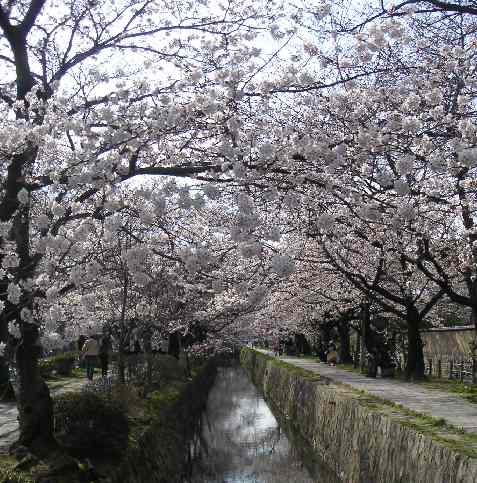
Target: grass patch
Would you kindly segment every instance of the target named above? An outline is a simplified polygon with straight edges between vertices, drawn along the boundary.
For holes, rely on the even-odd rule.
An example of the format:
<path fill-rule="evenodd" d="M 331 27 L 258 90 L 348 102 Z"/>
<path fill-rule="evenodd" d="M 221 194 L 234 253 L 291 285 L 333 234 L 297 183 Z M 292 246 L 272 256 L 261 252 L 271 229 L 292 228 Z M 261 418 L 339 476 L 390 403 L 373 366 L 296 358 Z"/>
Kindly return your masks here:
<path fill-rule="evenodd" d="M 427 388 L 433 390 L 438 390 L 450 393 L 456 395 L 469 402 L 477 405 L 477 386 L 469 384 L 454 380 L 450 380 L 433 378 L 429 378 L 429 380 L 425 381 L 422 385 Z"/>
<path fill-rule="evenodd" d="M 283 368 L 294 375 L 298 376 L 311 381 L 318 381 L 322 378 L 319 373 L 310 371 L 296 366 L 276 358 L 277 357 L 270 356 L 259 351 L 249 348 L 244 348 L 243 351 L 250 351 L 256 354 L 265 359 L 272 365 L 276 367 Z"/>
<path fill-rule="evenodd" d="M 394 403 L 385 399 L 374 396 L 366 392 L 347 387 L 347 392 L 360 402 L 360 404 L 370 410 L 391 418 L 394 421 L 421 434 L 428 436 L 436 442 L 452 450 L 471 458 L 477 458 L 477 434 L 465 432 L 463 428 L 457 427 L 449 423 L 443 418 L 436 418 L 424 413 L 418 413 L 399 404 Z"/>

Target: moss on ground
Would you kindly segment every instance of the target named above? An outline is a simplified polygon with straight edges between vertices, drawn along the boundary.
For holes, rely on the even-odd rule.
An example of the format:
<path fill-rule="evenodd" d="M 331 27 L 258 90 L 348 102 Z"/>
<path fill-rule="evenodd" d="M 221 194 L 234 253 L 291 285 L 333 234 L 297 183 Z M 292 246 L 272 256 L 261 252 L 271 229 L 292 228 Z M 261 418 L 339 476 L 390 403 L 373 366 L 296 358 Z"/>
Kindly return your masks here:
<path fill-rule="evenodd" d="M 433 390 L 437 390 L 447 392 L 458 396 L 470 403 L 477 405 L 477 386 L 475 385 L 469 384 L 455 380 L 451 380 L 441 379 L 430 377 L 428 380 L 423 382 L 422 385 L 427 388 Z"/>
<path fill-rule="evenodd" d="M 346 385 L 334 382 L 328 386 L 333 388 L 340 396 L 354 399 L 364 408 L 374 413 L 378 413 L 405 427 L 427 436 L 437 443 L 463 455 L 473 458 L 477 458 L 477 433 L 466 432 L 461 428 L 452 425 L 442 418 L 436 418 L 426 414 L 413 411 L 403 406 Z M 265 359 L 277 367 L 281 367 L 294 374 L 300 375 L 296 370 L 296 366 L 280 361 L 273 357 L 247 347 L 244 351 L 253 351 L 259 357 Z M 477 388 L 472 388 L 472 391 L 459 385 L 466 386 L 456 381 L 451 381 L 447 384 L 448 392 L 464 395 L 477 395 Z M 319 374 L 300 368 L 300 372 L 305 373 L 304 377 L 308 380 L 320 380 L 313 377 Z M 433 385 L 439 389 L 443 386 L 431 380 L 420 384 L 427 388 Z M 339 368 L 347 368 L 342 366 Z"/>
<path fill-rule="evenodd" d="M 287 371 L 295 375 L 311 381 L 317 381 L 321 380 L 320 374 L 298 367 L 294 365 L 281 360 L 250 348 L 243 348 L 244 351 L 248 350 L 253 352 L 263 358 L 267 359 L 271 365 L 275 367 L 279 367 L 287 369 Z"/>

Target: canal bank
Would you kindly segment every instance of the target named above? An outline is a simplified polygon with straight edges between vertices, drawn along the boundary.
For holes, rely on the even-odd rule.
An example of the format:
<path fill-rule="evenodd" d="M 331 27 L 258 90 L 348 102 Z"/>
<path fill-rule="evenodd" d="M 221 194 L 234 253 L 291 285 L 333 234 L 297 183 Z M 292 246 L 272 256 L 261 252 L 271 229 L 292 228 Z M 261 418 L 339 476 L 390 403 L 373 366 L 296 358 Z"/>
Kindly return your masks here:
<path fill-rule="evenodd" d="M 99 378 L 85 385 L 83 380 L 72 390 L 54 396 L 55 435 L 59 443 L 59 450 L 40 458 L 28 455 L 20 459 L 3 454 L 0 463 L 0 483 L 78 483 L 82 482 L 115 483 L 182 483 L 189 463 L 189 444 L 195 433 L 210 390 L 214 383 L 217 367 L 215 360 L 199 361 L 190 365 L 186 376 L 186 365 L 170 356 L 157 354 L 153 361 L 154 366 L 153 387 L 140 384 L 141 376 L 124 384 L 119 384 L 111 378 Z"/>
<path fill-rule="evenodd" d="M 134 437 L 130 437 L 127 451 L 115 469 L 110 479 L 111 483 L 179 483 L 183 481 L 189 465 L 189 443 L 197 429 L 196 427 L 207 400 L 208 394 L 215 381 L 217 366 L 215 361 L 211 360 L 202 366 L 195 369 L 189 381 L 170 385 L 161 391 L 153 392 L 148 401 L 150 419 Z"/>
<path fill-rule="evenodd" d="M 462 434 L 442 421 L 424 417 L 381 399 L 334 382 L 330 379 L 297 367 L 250 349 L 244 349 L 241 354 L 241 363 L 265 397 L 280 414 L 293 425 L 305 442 L 312 446 L 317 456 L 343 481 L 349 483 L 410 483 L 469 483 L 477 481 L 476 439 L 474 435 Z"/>

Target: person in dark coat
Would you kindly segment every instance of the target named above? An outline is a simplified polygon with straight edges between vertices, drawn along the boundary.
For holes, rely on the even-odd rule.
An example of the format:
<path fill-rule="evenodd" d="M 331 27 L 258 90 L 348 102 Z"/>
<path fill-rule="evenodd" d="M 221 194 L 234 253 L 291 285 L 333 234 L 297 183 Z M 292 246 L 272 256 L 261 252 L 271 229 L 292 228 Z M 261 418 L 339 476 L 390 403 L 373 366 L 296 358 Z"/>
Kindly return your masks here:
<path fill-rule="evenodd" d="M 109 336 L 105 335 L 101 339 L 99 350 L 99 358 L 101 366 L 102 376 L 106 377 L 108 373 L 109 361 L 111 346 L 111 342 Z"/>

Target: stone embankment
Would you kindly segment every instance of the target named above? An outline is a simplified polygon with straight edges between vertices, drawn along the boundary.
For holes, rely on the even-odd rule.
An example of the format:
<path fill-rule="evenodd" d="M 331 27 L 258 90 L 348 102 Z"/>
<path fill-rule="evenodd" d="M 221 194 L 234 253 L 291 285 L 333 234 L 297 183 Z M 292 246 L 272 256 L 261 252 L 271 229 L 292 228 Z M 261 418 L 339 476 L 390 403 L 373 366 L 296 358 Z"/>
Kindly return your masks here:
<path fill-rule="evenodd" d="M 135 441 L 131 441 L 127 451 L 110 479 L 114 483 L 180 483 L 186 475 L 187 465 L 190 453 L 189 445 L 206 402 L 209 391 L 214 382 L 216 373 L 216 365 L 214 360 L 203 366 L 193 377 L 191 381 L 168 388 L 158 395 L 155 414 L 140 436 Z"/>
<path fill-rule="evenodd" d="M 469 440 L 468 446 L 462 444 L 466 437 L 443 423 L 441 428 L 435 429 L 442 423 L 423 418 L 411 412 L 346 386 L 283 362 L 251 349 L 243 349 L 241 356 L 241 362 L 272 407 L 288 420 L 323 461 L 344 483 L 473 483 L 477 481 L 477 462 L 473 439 Z M 419 426 L 420 422 L 424 425 L 421 432 Z"/>

